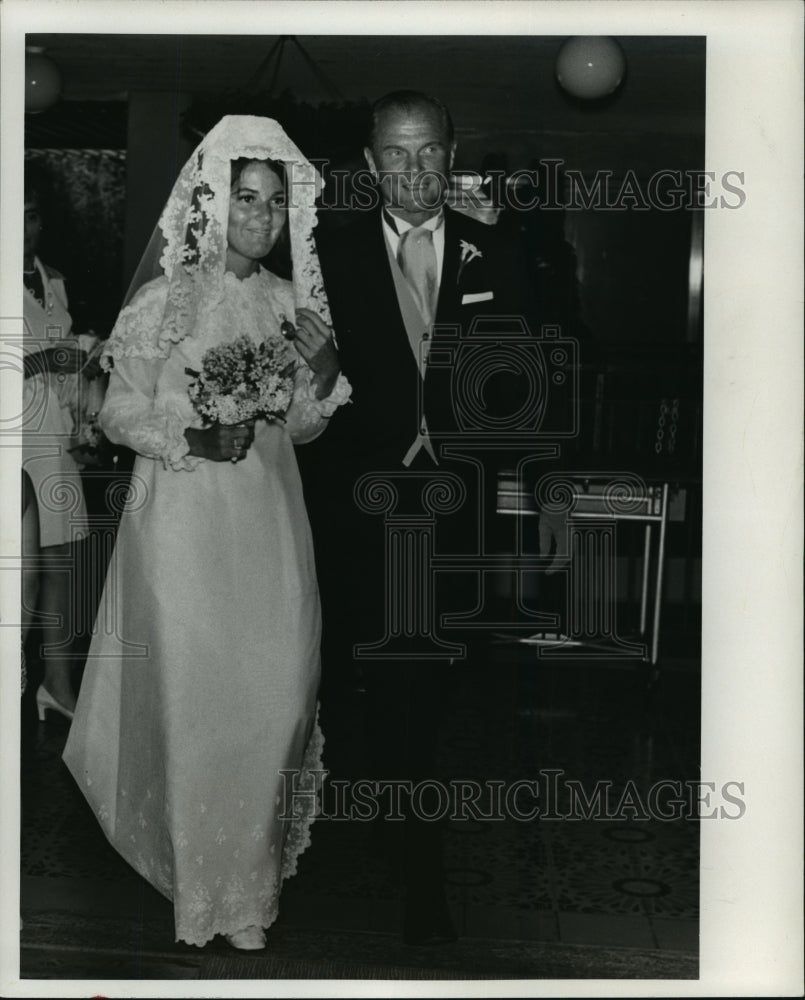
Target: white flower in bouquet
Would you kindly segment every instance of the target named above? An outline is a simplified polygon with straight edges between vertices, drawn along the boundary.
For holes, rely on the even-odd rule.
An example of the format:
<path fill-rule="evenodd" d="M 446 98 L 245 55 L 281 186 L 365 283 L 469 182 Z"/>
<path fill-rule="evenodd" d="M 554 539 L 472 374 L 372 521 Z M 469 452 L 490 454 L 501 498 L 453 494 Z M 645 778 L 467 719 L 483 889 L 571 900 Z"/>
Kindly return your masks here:
<path fill-rule="evenodd" d="M 272 420 L 283 419 L 292 399 L 295 358 L 290 348 L 283 341 L 270 340 L 257 344 L 247 336 L 242 336 L 231 342 L 211 348 L 202 356 L 202 372 L 187 368 L 186 373 L 192 377 L 187 391 L 197 411 L 206 421 L 230 425 L 257 418 Z"/>

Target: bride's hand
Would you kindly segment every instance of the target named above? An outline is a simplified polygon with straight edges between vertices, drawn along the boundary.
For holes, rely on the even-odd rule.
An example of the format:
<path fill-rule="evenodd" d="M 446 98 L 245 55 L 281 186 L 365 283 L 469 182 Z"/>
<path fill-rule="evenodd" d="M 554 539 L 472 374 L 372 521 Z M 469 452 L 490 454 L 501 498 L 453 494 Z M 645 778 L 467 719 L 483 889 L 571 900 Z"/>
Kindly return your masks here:
<path fill-rule="evenodd" d="M 340 363 L 333 339 L 332 331 L 317 314 L 307 308 L 299 308 L 296 312 L 296 335 L 293 340 L 298 351 L 314 373 L 313 383 L 317 399 L 323 399 L 330 395 L 334 388 L 340 369 Z"/>
<path fill-rule="evenodd" d="M 185 436 L 190 446 L 190 455 L 218 462 L 228 461 L 237 462 L 245 457 L 254 439 L 254 419 L 235 425 L 222 425 L 217 423 L 205 429 L 189 428 L 185 429 Z"/>

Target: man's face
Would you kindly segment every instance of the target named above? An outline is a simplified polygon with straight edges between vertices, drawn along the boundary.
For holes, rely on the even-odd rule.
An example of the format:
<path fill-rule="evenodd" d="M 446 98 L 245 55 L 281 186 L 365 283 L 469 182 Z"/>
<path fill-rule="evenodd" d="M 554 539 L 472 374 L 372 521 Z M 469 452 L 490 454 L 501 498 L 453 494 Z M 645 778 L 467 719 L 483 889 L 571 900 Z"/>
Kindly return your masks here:
<path fill-rule="evenodd" d="M 385 112 L 378 122 L 372 148 L 367 147 L 364 152 L 369 167 L 377 175 L 385 205 L 392 213 L 417 226 L 439 211 L 444 200 L 448 172 L 452 166 L 456 143 L 449 142 L 441 117 L 435 109 L 425 106 L 408 111 L 392 108 Z"/>

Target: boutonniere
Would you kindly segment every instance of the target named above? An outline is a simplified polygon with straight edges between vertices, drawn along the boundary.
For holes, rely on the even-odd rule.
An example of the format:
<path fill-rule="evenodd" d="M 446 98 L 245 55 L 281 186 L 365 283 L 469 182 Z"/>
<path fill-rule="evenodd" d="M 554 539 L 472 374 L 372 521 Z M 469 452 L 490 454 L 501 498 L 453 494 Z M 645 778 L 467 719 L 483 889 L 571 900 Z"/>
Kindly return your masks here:
<path fill-rule="evenodd" d="M 477 258 L 482 258 L 482 253 L 476 246 L 464 240 L 460 240 L 460 248 L 461 252 L 457 277 L 457 281 L 460 280 L 464 267 L 473 260 Z"/>

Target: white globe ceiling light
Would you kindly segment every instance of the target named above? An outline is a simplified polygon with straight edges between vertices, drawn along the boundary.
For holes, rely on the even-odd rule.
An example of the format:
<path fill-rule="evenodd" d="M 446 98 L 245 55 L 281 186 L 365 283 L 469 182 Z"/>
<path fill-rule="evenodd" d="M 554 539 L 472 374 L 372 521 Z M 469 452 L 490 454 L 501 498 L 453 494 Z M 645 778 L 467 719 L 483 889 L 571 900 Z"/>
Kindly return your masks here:
<path fill-rule="evenodd" d="M 626 61 L 620 45 L 612 38 L 605 36 L 576 36 L 564 42 L 558 53 L 556 63 L 556 76 L 559 83 L 568 94 L 581 99 L 593 99 L 605 97 L 613 93 L 621 83 L 625 75 Z"/>
<path fill-rule="evenodd" d="M 61 90 L 61 74 L 56 64 L 44 52 L 42 47 L 27 46 L 25 60 L 25 111 L 31 113 L 43 112 L 58 100 Z"/>

